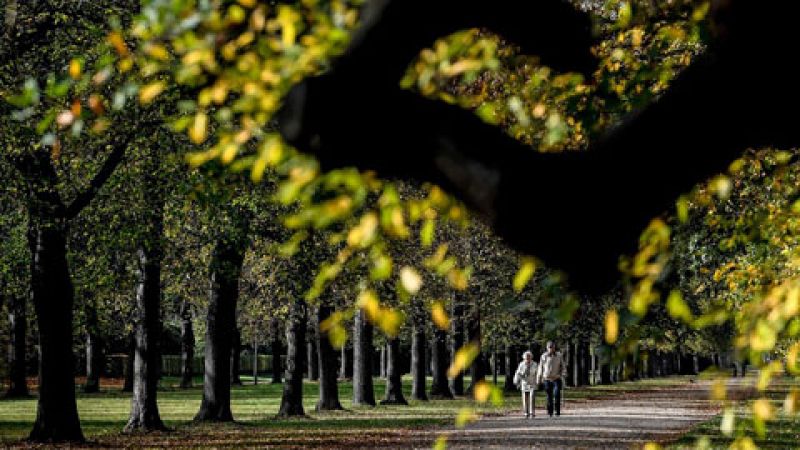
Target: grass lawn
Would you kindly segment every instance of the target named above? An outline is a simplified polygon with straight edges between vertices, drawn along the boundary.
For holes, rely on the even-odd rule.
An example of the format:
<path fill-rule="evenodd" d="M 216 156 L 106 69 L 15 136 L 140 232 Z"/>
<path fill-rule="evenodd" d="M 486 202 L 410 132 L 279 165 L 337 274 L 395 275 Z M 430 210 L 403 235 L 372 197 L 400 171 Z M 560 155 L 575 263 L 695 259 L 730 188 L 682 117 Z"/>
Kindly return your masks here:
<path fill-rule="evenodd" d="M 237 424 L 194 425 L 190 422 L 200 406 L 202 379 L 195 379 L 196 387 L 184 390 L 177 388 L 178 379 L 166 377 L 162 381 L 159 399 L 160 416 L 175 432 L 128 436 L 120 433 L 127 419 L 130 405 L 130 394 L 120 392 L 119 380 L 102 380 L 106 385 L 99 394 L 78 394 L 78 406 L 84 434 L 92 442 L 99 445 L 162 446 L 224 446 L 228 445 L 247 446 L 279 445 L 289 447 L 343 445 L 349 441 L 364 444 L 372 440 L 401 444 L 415 429 L 450 425 L 461 408 L 474 405 L 468 398 L 422 402 L 410 401 L 410 406 L 351 407 L 352 383 L 339 382 L 340 399 L 346 411 L 315 413 L 314 408 L 318 393 L 318 383 L 306 382 L 304 386 L 304 403 L 308 419 L 274 419 L 280 404 L 282 386 L 262 383 L 254 386 L 250 377 L 242 377 L 244 385 L 234 387 L 232 394 L 232 408 Z M 12 443 L 27 436 L 35 419 L 36 401 L 32 398 L 20 400 L 0 400 L 0 445 Z M 568 401 L 623 394 L 627 391 L 661 387 L 682 382 L 680 377 L 611 385 L 565 389 Z M 504 407 L 483 406 L 478 409 L 481 414 L 502 414 L 519 409 L 518 393 L 507 393 Z M 381 399 L 385 386 L 384 379 L 375 378 L 376 399 Z M 411 378 L 405 377 L 404 382 L 406 396 L 410 397 Z"/>
<path fill-rule="evenodd" d="M 777 449 L 793 449 L 800 448 L 800 415 L 787 415 L 783 410 L 784 399 L 791 389 L 800 387 L 800 380 L 786 377 L 775 379 L 766 392 L 776 414 L 773 420 L 767 423 L 765 439 L 754 439 L 754 443 L 760 448 Z M 714 419 L 699 425 L 673 444 L 669 448 L 680 448 L 693 447 L 700 442 L 704 443 L 698 447 L 718 449 L 727 449 L 735 438 L 723 436 L 720 431 L 722 416 L 721 414 Z M 752 418 L 750 411 L 750 403 L 746 400 L 740 400 L 735 403 L 736 418 L 735 423 L 736 431 L 755 437 Z"/>

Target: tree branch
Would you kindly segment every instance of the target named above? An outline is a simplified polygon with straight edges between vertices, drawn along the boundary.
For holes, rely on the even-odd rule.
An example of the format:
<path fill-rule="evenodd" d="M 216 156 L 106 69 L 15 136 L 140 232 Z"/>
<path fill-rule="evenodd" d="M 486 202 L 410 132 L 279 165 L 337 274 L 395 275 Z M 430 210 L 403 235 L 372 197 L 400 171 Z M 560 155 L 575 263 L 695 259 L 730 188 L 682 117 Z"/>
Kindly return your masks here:
<path fill-rule="evenodd" d="M 128 145 L 133 139 L 133 135 L 126 135 L 117 142 L 101 168 L 84 191 L 79 193 L 72 202 L 65 208 L 65 217 L 70 220 L 78 215 L 91 201 L 110 177 L 123 159 Z"/>

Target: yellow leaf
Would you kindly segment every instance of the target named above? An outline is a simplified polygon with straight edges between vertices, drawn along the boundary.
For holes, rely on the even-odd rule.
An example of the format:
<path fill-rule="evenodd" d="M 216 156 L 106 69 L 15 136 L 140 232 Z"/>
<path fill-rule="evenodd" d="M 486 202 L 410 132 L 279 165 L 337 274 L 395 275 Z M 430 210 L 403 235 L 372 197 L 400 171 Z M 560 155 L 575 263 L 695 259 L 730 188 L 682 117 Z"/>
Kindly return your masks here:
<path fill-rule="evenodd" d="M 613 344 L 617 342 L 619 331 L 619 315 L 617 311 L 612 309 L 606 312 L 605 319 L 605 341 L 609 344 Z"/>
<path fill-rule="evenodd" d="M 491 389 L 488 383 L 484 381 L 479 381 L 473 388 L 473 393 L 475 400 L 479 403 L 486 403 L 489 398 L 491 391 Z"/>
<path fill-rule="evenodd" d="M 72 59 L 70 62 L 68 71 L 71 78 L 77 80 L 81 77 L 82 69 L 82 62 L 78 59 Z"/>
<path fill-rule="evenodd" d="M 670 316 L 678 320 L 682 320 L 687 323 L 691 322 L 693 319 L 693 315 L 689 307 L 684 300 L 681 294 L 678 290 L 673 290 L 670 294 L 667 300 L 666 306 Z"/>
<path fill-rule="evenodd" d="M 725 379 L 716 379 L 713 383 L 711 387 L 711 397 L 713 400 L 717 400 L 721 401 L 726 399 L 727 395 L 727 383 Z"/>
<path fill-rule="evenodd" d="M 447 446 L 447 439 L 448 439 L 446 435 L 438 436 L 433 446 L 433 450 L 446 450 Z"/>
<path fill-rule="evenodd" d="M 206 140 L 207 132 L 208 121 L 208 117 L 204 112 L 200 112 L 195 115 L 194 120 L 189 130 L 189 136 L 192 142 L 196 144 L 201 144 Z"/>
<path fill-rule="evenodd" d="M 121 34 L 115 31 L 109 34 L 107 38 L 108 42 L 114 47 L 117 53 L 121 56 L 128 56 L 128 49 Z"/>
<path fill-rule="evenodd" d="M 468 407 L 463 407 L 465 408 L 460 409 L 456 417 L 455 424 L 457 427 L 462 428 L 469 424 L 479 419 L 476 413 L 473 409 Z"/>
<path fill-rule="evenodd" d="M 390 337 L 395 337 L 399 333 L 399 329 L 403 322 L 403 315 L 396 310 L 389 308 L 385 308 L 380 311 L 380 315 L 377 324 L 382 331 Z"/>
<path fill-rule="evenodd" d="M 797 342 L 788 349 L 786 356 L 786 366 L 787 372 L 792 375 L 796 376 L 800 375 L 800 365 L 798 359 L 800 356 L 800 342 Z"/>
<path fill-rule="evenodd" d="M 720 426 L 720 430 L 724 435 L 728 436 L 732 435 L 735 429 L 735 412 L 731 409 L 726 409 L 723 416 Z"/>
<path fill-rule="evenodd" d="M 659 444 L 652 442 L 648 442 L 648 443 L 644 445 L 643 450 L 661 450 L 662 448 Z"/>
<path fill-rule="evenodd" d="M 530 280 L 534 274 L 536 270 L 536 264 L 534 259 L 530 258 L 524 258 L 521 263 L 520 267 L 513 280 L 513 287 L 516 292 L 521 292 Z"/>
<path fill-rule="evenodd" d="M 166 84 L 162 81 L 157 81 L 149 84 L 141 88 L 139 95 L 139 100 L 142 105 L 146 105 L 152 102 L 158 95 L 162 93 L 166 86 Z"/>
<path fill-rule="evenodd" d="M 423 283 L 420 275 L 411 267 L 406 266 L 400 269 L 400 280 L 403 287 L 407 292 L 413 295 L 418 293 Z"/>
<path fill-rule="evenodd" d="M 753 404 L 753 412 L 756 418 L 766 421 L 772 419 L 774 415 L 774 409 L 769 400 L 765 398 L 761 398 L 754 401 Z"/>
<path fill-rule="evenodd" d="M 445 331 L 449 330 L 450 324 L 450 320 L 442 302 L 436 301 L 431 306 L 431 314 L 434 324 L 441 330 Z"/>
<path fill-rule="evenodd" d="M 454 378 L 468 367 L 478 355 L 480 351 L 479 345 L 475 342 L 471 342 L 458 349 L 448 370 L 448 378 Z"/>

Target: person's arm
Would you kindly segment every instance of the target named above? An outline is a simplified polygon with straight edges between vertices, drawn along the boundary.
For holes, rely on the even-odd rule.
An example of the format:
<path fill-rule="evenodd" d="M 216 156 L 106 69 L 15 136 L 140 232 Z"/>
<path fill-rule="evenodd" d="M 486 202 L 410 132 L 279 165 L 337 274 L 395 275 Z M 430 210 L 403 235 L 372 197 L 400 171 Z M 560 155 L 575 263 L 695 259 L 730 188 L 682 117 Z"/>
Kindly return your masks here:
<path fill-rule="evenodd" d="M 536 373 L 536 380 L 535 380 L 537 385 L 541 383 L 542 381 L 542 370 L 543 364 L 540 358 L 540 362 L 537 366 Z"/>

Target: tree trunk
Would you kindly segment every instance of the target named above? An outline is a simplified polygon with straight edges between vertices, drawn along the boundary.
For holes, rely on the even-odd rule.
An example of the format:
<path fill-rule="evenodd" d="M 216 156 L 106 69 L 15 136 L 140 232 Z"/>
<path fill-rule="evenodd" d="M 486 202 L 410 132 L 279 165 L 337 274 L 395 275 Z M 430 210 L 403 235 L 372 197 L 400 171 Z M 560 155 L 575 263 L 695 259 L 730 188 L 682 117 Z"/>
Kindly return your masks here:
<path fill-rule="evenodd" d="M 136 349 L 134 363 L 134 375 L 130 417 L 125 427 L 125 432 L 140 431 L 166 430 L 166 428 L 160 418 L 157 401 L 157 389 L 159 377 L 159 365 L 161 357 L 159 346 L 161 327 L 160 307 L 161 293 L 161 254 L 160 243 L 154 242 L 161 239 L 161 233 L 149 235 L 147 240 L 151 242 L 138 250 L 139 265 L 136 298 L 137 313 L 136 330 Z"/>
<path fill-rule="evenodd" d="M 133 392 L 134 376 L 134 366 L 136 347 L 135 329 L 134 332 L 130 335 L 129 339 L 127 356 L 125 360 L 124 368 L 124 380 L 122 392 Z"/>
<path fill-rule="evenodd" d="M 426 342 L 425 326 L 422 318 L 419 318 L 413 326 L 412 337 L 411 364 L 412 377 L 413 377 L 411 397 L 413 400 L 427 401 L 426 388 Z"/>
<path fill-rule="evenodd" d="M 380 403 L 383 405 L 408 405 L 402 390 L 402 384 L 400 362 L 400 345 L 399 338 L 388 339 L 387 350 L 387 378 L 386 389 L 384 398 Z"/>
<path fill-rule="evenodd" d="M 194 374 L 193 370 L 195 339 L 193 329 L 191 310 L 190 303 L 185 298 L 181 305 L 181 359 L 182 363 L 180 388 L 184 389 L 192 387 Z"/>
<path fill-rule="evenodd" d="M 457 297 L 454 302 L 452 321 L 452 333 L 450 353 L 451 361 L 455 356 L 457 351 L 464 345 L 463 322 L 463 302 Z M 464 388 L 463 371 L 450 380 L 450 389 L 453 395 L 464 395 Z"/>
<path fill-rule="evenodd" d="M 29 236 L 32 260 L 31 281 L 31 291 L 37 317 L 40 349 L 39 380 L 39 394 L 36 420 L 28 439 L 38 442 L 59 442 L 76 441 L 81 443 L 84 439 L 79 420 L 75 396 L 74 371 L 75 364 L 72 346 L 73 307 L 74 296 L 66 256 L 66 226 L 62 221 L 54 220 L 37 224 L 37 217 L 31 213 Z"/>
<path fill-rule="evenodd" d="M 434 328 L 433 337 L 433 342 L 431 355 L 432 363 L 432 381 L 430 397 L 434 399 L 452 399 L 453 395 L 450 389 L 447 377 L 447 371 L 450 360 L 447 349 L 447 332 L 438 328 Z"/>
<path fill-rule="evenodd" d="M 11 331 L 10 341 L 9 362 L 9 387 L 6 393 L 6 397 L 11 398 L 29 397 L 29 393 L 26 380 L 26 347 L 27 325 L 27 306 L 25 297 L 12 298 L 8 306 L 9 313 L 8 318 Z"/>
<path fill-rule="evenodd" d="M 341 348 L 340 361 L 339 378 L 343 380 L 351 380 L 353 376 L 353 348 L 347 345 L 345 345 Z"/>
<path fill-rule="evenodd" d="M 580 371 L 579 376 L 581 385 L 588 386 L 591 384 L 592 358 L 593 360 L 588 340 L 584 341 L 581 341 L 579 348 L 580 354 Z"/>
<path fill-rule="evenodd" d="M 600 377 L 599 384 L 604 385 L 609 385 L 613 383 L 612 379 L 612 375 L 611 366 L 610 362 L 604 361 L 600 361 Z"/>
<path fill-rule="evenodd" d="M 505 350 L 505 369 L 504 392 L 515 392 L 517 389 L 513 382 L 514 375 L 518 364 L 517 357 L 517 348 L 513 345 L 506 345 Z"/>
<path fill-rule="evenodd" d="M 573 344 L 570 344 L 571 354 L 571 379 L 570 379 L 572 387 L 577 387 L 581 386 L 580 359 L 580 341 L 576 340 Z"/>
<path fill-rule="evenodd" d="M 239 293 L 239 279 L 246 249 L 246 240 L 240 235 L 232 237 L 226 233 L 216 243 L 210 263 L 210 291 L 206 327 L 203 400 L 194 421 L 228 422 L 233 420 L 230 404 L 231 378 L 231 358 L 234 335 L 236 331 L 236 305 Z"/>
<path fill-rule="evenodd" d="M 282 382 L 282 365 L 281 361 L 282 345 L 278 331 L 280 322 L 276 319 L 272 319 L 272 341 L 271 345 L 272 359 L 272 384 L 278 384 Z"/>
<path fill-rule="evenodd" d="M 160 430 L 166 429 L 160 417 L 157 401 L 157 388 L 160 375 L 161 352 L 159 346 L 161 335 L 161 272 L 162 268 L 164 229 L 163 224 L 166 183 L 161 179 L 159 157 L 152 148 L 145 157 L 144 162 L 142 188 L 145 204 L 142 211 L 144 217 L 138 251 L 138 275 L 136 295 L 136 349 L 134 365 L 134 382 L 130 418 L 125 428 L 125 432 Z"/>
<path fill-rule="evenodd" d="M 231 380 L 232 384 L 237 385 L 243 385 L 240 377 L 241 360 L 240 362 L 241 348 L 241 333 L 239 329 L 235 328 L 233 336 L 232 350 L 231 359 Z"/>
<path fill-rule="evenodd" d="M 360 309 L 355 313 L 354 324 L 353 363 L 353 405 L 363 405 L 376 406 L 375 400 L 372 374 L 373 358 L 373 326 L 364 316 L 364 312 Z"/>
<path fill-rule="evenodd" d="M 308 379 L 311 381 L 315 381 L 319 380 L 319 363 L 318 346 L 316 340 L 316 334 L 313 330 L 309 330 L 309 334 L 307 348 L 307 365 L 306 369 L 308 374 Z"/>
<path fill-rule="evenodd" d="M 340 403 L 338 394 L 337 365 L 337 351 L 333 347 L 327 333 L 321 330 L 321 324 L 332 315 L 334 311 L 334 307 L 322 304 L 317 308 L 316 339 L 319 357 L 319 397 L 316 407 L 316 411 L 333 410 L 342 410 L 343 408 Z"/>
<path fill-rule="evenodd" d="M 99 387 L 100 373 L 102 364 L 101 345 L 98 333 L 97 313 L 93 298 L 89 298 L 85 307 L 86 321 L 86 381 L 83 387 L 84 393 L 95 393 L 99 391 Z"/>
<path fill-rule="evenodd" d="M 482 344 L 480 313 L 477 303 L 473 308 L 467 323 L 467 331 L 468 341 L 477 344 L 479 349 L 479 353 L 472 362 L 470 369 L 471 379 L 467 392 L 472 393 L 476 385 L 481 382 L 485 381 L 486 372 L 485 368 L 486 366 L 485 355 L 483 351 Z"/>
<path fill-rule="evenodd" d="M 389 344 L 384 343 L 380 349 L 380 361 L 379 376 L 383 379 L 387 379 L 387 345 Z"/>
<path fill-rule="evenodd" d="M 278 415 L 282 417 L 297 416 L 304 416 L 303 399 L 303 366 L 306 359 L 306 348 L 307 306 L 302 300 L 296 300 L 291 304 L 289 317 L 287 318 L 286 337 L 287 346 L 286 371 L 280 408 Z"/>

